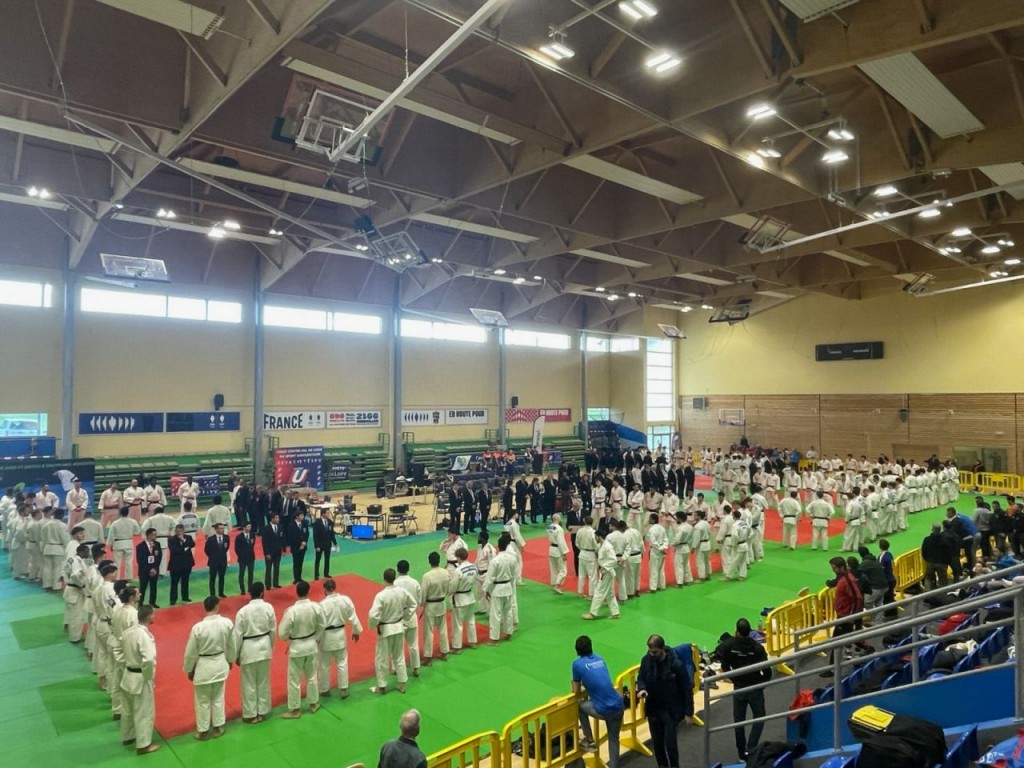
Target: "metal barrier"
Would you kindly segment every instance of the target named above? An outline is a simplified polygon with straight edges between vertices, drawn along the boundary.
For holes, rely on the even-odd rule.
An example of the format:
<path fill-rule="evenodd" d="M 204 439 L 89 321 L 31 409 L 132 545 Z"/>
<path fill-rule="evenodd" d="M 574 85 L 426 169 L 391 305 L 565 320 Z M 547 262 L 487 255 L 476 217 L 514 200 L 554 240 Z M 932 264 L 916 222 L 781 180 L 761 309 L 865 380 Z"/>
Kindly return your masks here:
<path fill-rule="evenodd" d="M 494 731 L 488 731 L 464 739 L 429 756 L 427 760 L 428 768 L 480 768 L 484 759 L 490 758 L 490 768 L 501 768 L 501 743 L 498 733 Z"/>
<path fill-rule="evenodd" d="M 994 473 L 986 472 L 975 474 L 975 481 L 972 487 L 977 487 L 981 492 L 988 493 L 1011 493 L 1016 495 L 1021 486 L 1021 476 L 1002 473 Z"/>
<path fill-rule="evenodd" d="M 958 471 L 959 479 L 959 485 L 961 493 L 968 492 L 975 487 L 976 483 L 975 473 L 968 471 Z"/>
<path fill-rule="evenodd" d="M 816 620 L 816 595 L 807 595 L 785 603 L 769 612 L 765 622 L 766 650 L 769 656 L 779 656 L 793 648 L 799 636 L 799 630 L 813 625 Z"/>
<path fill-rule="evenodd" d="M 505 725 L 501 733 L 500 746 L 500 768 L 560 768 L 584 757 L 577 734 L 579 719 L 578 697 L 573 694 L 552 699 L 549 703 L 524 713 Z M 522 746 L 521 754 L 514 754 L 512 750 L 513 744 L 517 739 Z"/>
<path fill-rule="evenodd" d="M 638 727 L 646 723 L 646 715 L 643 702 L 637 696 L 636 684 L 640 665 L 638 664 L 627 669 L 617 676 L 615 683 L 616 690 L 628 689 L 628 703 L 625 709 L 620 735 L 620 747 L 649 757 L 654 754 L 643 742 L 637 731 Z"/>
<path fill-rule="evenodd" d="M 831 587 L 825 587 L 816 594 L 816 623 L 820 623 L 833 620 L 836 618 L 834 601 L 835 597 L 835 590 Z"/>
<path fill-rule="evenodd" d="M 925 574 L 925 563 L 919 548 L 898 556 L 894 559 L 893 566 L 894 575 L 896 579 L 895 591 L 896 595 L 901 596 L 905 595 L 907 589 L 923 581 Z"/>

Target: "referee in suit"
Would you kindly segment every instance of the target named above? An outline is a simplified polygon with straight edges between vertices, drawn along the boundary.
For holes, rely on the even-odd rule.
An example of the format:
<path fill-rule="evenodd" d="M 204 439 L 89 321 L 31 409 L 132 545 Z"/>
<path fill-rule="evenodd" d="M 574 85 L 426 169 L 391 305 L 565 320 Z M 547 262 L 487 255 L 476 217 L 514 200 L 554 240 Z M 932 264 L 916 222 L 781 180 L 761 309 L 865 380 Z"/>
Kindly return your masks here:
<path fill-rule="evenodd" d="M 254 578 L 255 552 L 256 538 L 252 531 L 252 523 L 247 519 L 241 526 L 242 530 L 236 537 L 234 543 L 234 549 L 239 568 L 239 588 L 242 595 L 248 594 Z"/>
<path fill-rule="evenodd" d="M 217 522 L 214 527 L 216 533 L 206 539 L 204 550 L 208 560 L 209 576 L 209 594 L 213 596 L 226 597 L 224 590 L 224 584 L 230 549 L 230 539 L 225 532 L 225 523 Z"/>
<path fill-rule="evenodd" d="M 270 520 L 263 528 L 261 533 L 265 566 L 265 574 L 264 583 L 266 588 L 280 588 L 280 563 L 285 541 L 285 533 L 280 521 L 280 515 L 275 511 L 271 511 Z"/>
<path fill-rule="evenodd" d="M 330 558 L 332 549 L 337 543 L 333 521 L 329 516 L 328 509 L 322 509 L 320 518 L 313 523 L 313 538 L 315 553 L 314 580 L 319 580 L 321 560 L 323 558 L 324 578 L 330 578 Z"/>

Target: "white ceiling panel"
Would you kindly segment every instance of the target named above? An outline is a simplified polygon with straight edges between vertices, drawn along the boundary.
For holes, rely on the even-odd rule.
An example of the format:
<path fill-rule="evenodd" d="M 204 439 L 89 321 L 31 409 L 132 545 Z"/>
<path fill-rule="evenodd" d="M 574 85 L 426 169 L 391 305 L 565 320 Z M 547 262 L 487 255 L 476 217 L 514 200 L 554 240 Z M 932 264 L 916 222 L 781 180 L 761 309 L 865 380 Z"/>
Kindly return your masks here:
<path fill-rule="evenodd" d="M 522 243 L 534 243 L 538 238 L 534 236 L 501 228 L 479 224 L 459 219 L 426 213 L 414 215 L 410 218 L 421 222 L 512 241 Z"/>
<path fill-rule="evenodd" d="M 1024 163 L 1019 162 L 1015 163 L 1010 163 L 980 167 L 980 170 L 996 184 L 1002 186 L 1024 181 Z M 1021 186 L 1008 193 L 1018 200 L 1024 199 L 1024 186 Z"/>
<path fill-rule="evenodd" d="M 785 6 L 803 20 L 808 21 L 833 13 L 857 2 L 859 0 L 780 0 L 781 4 Z"/>
<path fill-rule="evenodd" d="M 677 204 L 686 204 L 702 200 L 702 196 L 684 189 L 671 185 L 589 155 L 580 155 L 565 160 L 565 165 L 592 175 Z"/>

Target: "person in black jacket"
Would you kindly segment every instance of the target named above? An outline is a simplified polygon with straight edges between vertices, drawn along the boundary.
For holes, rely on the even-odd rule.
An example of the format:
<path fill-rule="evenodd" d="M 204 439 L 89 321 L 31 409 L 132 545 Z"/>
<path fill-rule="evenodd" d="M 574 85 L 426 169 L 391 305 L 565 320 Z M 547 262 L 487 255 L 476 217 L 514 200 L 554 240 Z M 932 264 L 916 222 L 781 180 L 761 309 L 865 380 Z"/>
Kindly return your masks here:
<path fill-rule="evenodd" d="M 195 542 L 192 536 L 186 534 L 183 525 L 179 524 L 175 526 L 175 536 L 169 539 L 168 544 L 169 555 L 168 568 L 170 575 L 170 605 L 176 605 L 180 584 L 182 602 L 189 603 L 189 578 L 194 565 L 193 549 L 195 548 Z"/>
<path fill-rule="evenodd" d="M 461 487 L 460 494 L 460 499 L 464 528 L 465 533 L 473 533 L 476 529 L 477 511 L 475 495 L 471 486 L 471 482 L 467 482 Z"/>
<path fill-rule="evenodd" d="M 258 485 L 253 492 L 250 504 L 250 520 L 252 523 L 252 533 L 259 535 L 269 516 L 270 506 L 270 498 L 263 486 Z"/>
<path fill-rule="evenodd" d="M 941 526 L 937 524 L 933 524 L 929 535 L 923 539 L 921 546 L 921 554 L 925 564 L 925 572 L 924 581 L 927 589 L 933 589 L 937 586 L 944 587 L 948 585 L 948 572 L 949 564 L 954 556 L 953 548 L 951 547 L 949 537 L 943 534 Z"/>
<path fill-rule="evenodd" d="M 307 551 L 310 527 L 305 515 L 304 506 L 294 509 L 294 517 L 287 529 L 287 539 L 289 548 L 291 552 L 293 565 L 293 585 L 303 581 L 302 573 L 305 555 Z"/>
<path fill-rule="evenodd" d="M 217 522 L 214 526 L 215 531 L 213 535 L 207 538 L 204 547 L 208 562 L 209 576 L 209 594 L 213 596 L 226 597 L 224 590 L 224 584 L 230 548 L 230 540 L 225 531 L 225 523 Z"/>
<path fill-rule="evenodd" d="M 649 637 L 647 643 L 648 652 L 641 661 L 636 685 L 638 698 L 645 701 L 645 707 L 657 764 L 662 768 L 680 768 L 677 737 L 677 726 L 684 720 L 690 724 L 694 712 L 692 682 L 683 664 L 666 645 L 663 636 L 654 634 Z"/>
<path fill-rule="evenodd" d="M 462 498 L 461 489 L 458 483 L 454 482 L 453 483 L 448 494 L 448 509 L 449 531 L 457 534 L 461 533 L 461 510 Z"/>
<path fill-rule="evenodd" d="M 280 587 L 280 563 L 285 540 L 285 534 L 280 522 L 280 515 L 272 510 L 269 523 L 262 529 L 262 541 L 265 566 L 265 573 L 264 584 L 267 589 Z"/>
<path fill-rule="evenodd" d="M 513 510 L 513 505 L 514 493 L 512 480 L 510 478 L 502 490 L 502 498 L 501 502 L 502 512 L 502 518 L 503 524 L 508 522 Z"/>
<path fill-rule="evenodd" d="M 249 519 L 249 515 L 252 489 L 242 480 L 237 487 L 235 492 L 233 505 L 236 518 L 236 527 L 241 531 Z"/>
<path fill-rule="evenodd" d="M 240 594 L 248 594 L 254 579 L 255 551 L 256 536 L 252 531 L 252 525 L 250 521 L 246 521 L 243 525 L 241 531 L 235 539 L 234 548 L 239 567 L 239 584 Z"/>
<path fill-rule="evenodd" d="M 515 508 L 519 515 L 520 519 L 525 521 L 526 515 L 526 506 L 528 490 L 529 487 L 524 476 L 519 476 L 515 484 Z M 505 516 L 505 523 L 507 523 L 512 511 L 506 511 Z"/>
<path fill-rule="evenodd" d="M 737 621 L 735 634 L 720 645 L 718 651 L 723 671 L 738 671 L 729 677 L 734 687 L 733 706 L 733 722 L 741 722 L 746 719 L 748 707 L 752 718 L 762 718 L 766 715 L 764 689 L 745 690 L 752 686 L 770 679 L 770 669 L 760 670 L 743 673 L 741 669 L 768 660 L 763 646 L 751 637 L 751 627 L 747 619 L 742 618 Z M 764 727 L 764 722 L 753 723 L 748 739 L 742 726 L 734 728 L 735 743 L 740 761 L 745 761 L 748 753 L 758 744 Z"/>
<path fill-rule="evenodd" d="M 145 532 L 145 539 L 136 546 L 136 559 L 139 569 L 139 586 L 140 603 L 145 600 L 147 587 L 149 591 L 149 604 L 154 607 L 158 607 L 156 603 L 156 589 L 159 576 L 159 571 L 163 555 L 161 546 L 156 540 L 157 532 L 155 528 L 148 528 Z"/>
<path fill-rule="evenodd" d="M 487 531 L 492 503 L 492 497 L 487 481 L 481 481 L 477 486 L 475 493 L 476 503 L 479 515 L 481 530 Z"/>
<path fill-rule="evenodd" d="M 324 578 L 331 578 L 330 569 L 330 558 L 333 547 L 337 544 L 333 521 L 329 516 L 328 509 L 322 509 L 320 518 L 313 523 L 313 538 L 315 553 L 314 580 L 319 580 L 321 559 L 323 559 L 324 567 Z"/>

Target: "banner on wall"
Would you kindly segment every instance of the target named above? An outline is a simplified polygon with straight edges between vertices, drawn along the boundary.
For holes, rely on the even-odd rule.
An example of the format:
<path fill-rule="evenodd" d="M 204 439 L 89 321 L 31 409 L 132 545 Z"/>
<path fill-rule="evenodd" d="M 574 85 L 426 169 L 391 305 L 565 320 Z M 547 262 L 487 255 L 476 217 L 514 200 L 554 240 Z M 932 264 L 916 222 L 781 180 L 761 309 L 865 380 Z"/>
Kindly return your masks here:
<path fill-rule="evenodd" d="M 136 412 L 102 412 L 100 413 L 80 413 L 78 433 L 82 435 L 102 435 L 125 434 L 153 433 L 164 432 L 164 413 Z"/>
<path fill-rule="evenodd" d="M 545 464 L 556 466 L 560 466 L 563 462 L 563 452 L 558 449 L 554 449 L 545 452 Z"/>
<path fill-rule="evenodd" d="M 527 423 L 534 422 L 538 417 L 543 416 L 549 422 L 571 422 L 571 408 L 517 408 L 506 408 L 506 423 Z"/>
<path fill-rule="evenodd" d="M 275 482 L 278 486 L 287 485 L 308 486 L 318 490 L 324 490 L 323 479 L 324 446 L 307 446 L 303 447 L 289 447 L 274 449 L 274 470 Z"/>
<path fill-rule="evenodd" d="M 233 431 L 240 431 L 240 412 L 217 411 L 215 412 L 168 412 L 165 419 L 167 432 Z"/>
<path fill-rule="evenodd" d="M 193 480 L 199 487 L 199 497 L 211 497 L 221 493 L 221 483 L 219 474 L 204 474 L 191 476 Z M 188 478 L 184 475 L 172 475 L 169 479 L 170 491 L 169 496 L 177 498 L 179 488 Z"/>
<path fill-rule="evenodd" d="M 402 425 L 411 427 L 426 426 L 440 426 L 446 424 L 446 409 L 442 408 L 422 408 L 418 409 L 403 409 L 402 414 Z"/>
<path fill-rule="evenodd" d="M 336 410 L 327 412 L 327 428 L 359 428 L 382 427 L 382 414 L 380 410 Z"/>
<path fill-rule="evenodd" d="M 87 506 L 92 509 L 95 490 L 95 460 L 90 458 L 68 459 L 53 459 L 30 458 L 26 459 L 0 459 L 0 488 L 5 489 L 9 487 L 25 493 L 38 491 L 45 482 L 59 498 L 60 507 L 64 507 L 67 492 L 73 489 L 74 480 L 78 479 L 88 496 Z"/>
<path fill-rule="evenodd" d="M 534 421 L 532 431 L 532 440 L 531 445 L 538 448 L 543 445 L 543 436 L 545 420 L 546 416 L 540 415 Z"/>
<path fill-rule="evenodd" d="M 0 437 L 0 456 L 7 457 L 52 457 L 57 455 L 56 438 L 52 437 Z"/>
<path fill-rule="evenodd" d="M 263 416 L 263 427 L 265 431 L 282 431 L 312 429 L 322 429 L 325 425 L 325 413 L 321 411 L 312 412 L 300 411 L 264 411 Z"/>
<path fill-rule="evenodd" d="M 343 482 L 347 482 L 350 477 L 350 464 L 339 461 L 328 461 L 327 470 L 327 483 L 330 484 Z"/>
<path fill-rule="evenodd" d="M 455 425 L 486 425 L 488 422 L 488 408 L 446 408 L 444 411 L 445 424 L 450 426 Z"/>

